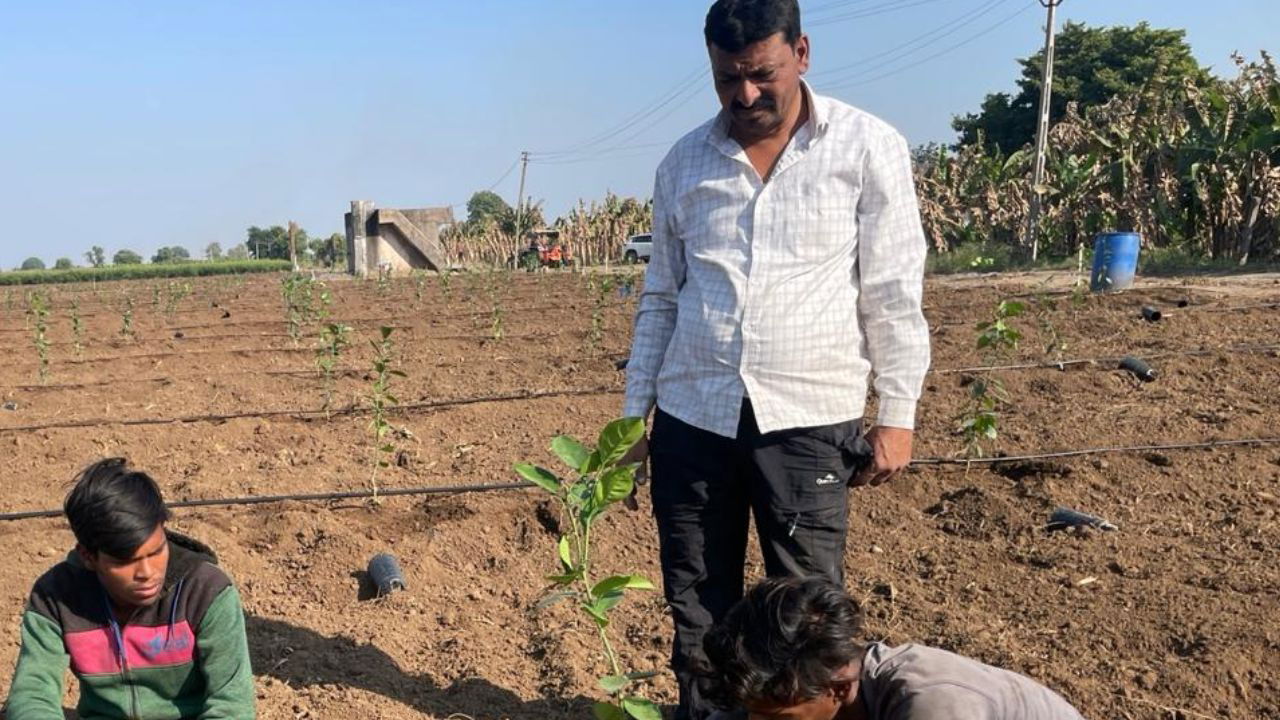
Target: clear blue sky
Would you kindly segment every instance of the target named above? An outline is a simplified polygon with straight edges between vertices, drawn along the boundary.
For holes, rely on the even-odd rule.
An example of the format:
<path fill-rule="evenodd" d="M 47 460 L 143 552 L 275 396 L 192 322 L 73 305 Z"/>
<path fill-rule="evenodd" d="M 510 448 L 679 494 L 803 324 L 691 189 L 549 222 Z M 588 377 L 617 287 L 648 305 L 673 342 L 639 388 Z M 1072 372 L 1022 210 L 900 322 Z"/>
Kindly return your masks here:
<path fill-rule="evenodd" d="M 706 66 L 700 27 L 707 0 L 469 0 L 465 2 L 166 2 L 4 2 L 0 5 L 0 217 L 0 267 L 11 268 L 30 255 L 76 260 L 92 244 L 150 254 L 161 245 L 182 244 L 198 256 L 214 240 L 226 248 L 243 241 L 246 228 L 297 221 L 313 235 L 337 232 L 351 199 L 369 199 L 389 208 L 455 204 L 498 181 L 523 149 L 546 151 L 578 147 L 639 114 L 649 112 L 637 125 L 586 148 L 590 152 L 529 165 L 528 190 L 553 215 L 608 191 L 647 197 L 662 146 L 716 111 L 705 74 L 688 86 L 687 100 L 658 106 L 656 101 Z M 1013 88 L 1015 61 L 1042 44 L 1043 9 L 1033 0 L 801 0 L 814 50 L 813 80 L 821 92 L 835 82 L 816 73 L 861 62 L 852 78 L 830 93 L 894 122 L 913 143 L 952 139 L 951 115 L 976 108 L 985 92 Z M 1275 0 L 1065 0 L 1059 18 L 1096 24 L 1134 24 L 1184 28 L 1201 62 L 1230 73 L 1229 53 L 1279 49 L 1280 3 Z M 511 172 L 494 189 L 513 202 L 519 172 Z M 913 44 L 909 42 L 953 20 L 958 23 Z"/>

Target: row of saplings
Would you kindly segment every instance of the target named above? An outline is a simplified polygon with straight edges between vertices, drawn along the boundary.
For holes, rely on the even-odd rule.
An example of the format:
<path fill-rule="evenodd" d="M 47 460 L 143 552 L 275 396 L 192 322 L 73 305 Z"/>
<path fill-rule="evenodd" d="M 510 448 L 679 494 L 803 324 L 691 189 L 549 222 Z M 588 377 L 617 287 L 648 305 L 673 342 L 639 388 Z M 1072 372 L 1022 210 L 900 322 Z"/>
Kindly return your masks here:
<path fill-rule="evenodd" d="M 344 351 L 351 347 L 353 330 L 350 326 L 330 320 L 332 294 L 323 282 L 309 275 L 293 274 L 283 277 L 281 288 L 287 331 L 295 345 L 301 342 L 309 326 L 319 326 L 314 361 L 322 381 L 322 411 L 328 415 L 333 408 L 335 381 Z M 376 501 L 378 490 L 377 476 L 379 469 L 389 467 L 397 454 L 396 439 L 411 437 L 407 429 L 393 426 L 388 419 L 390 411 L 399 401 L 391 391 L 392 378 L 405 377 L 405 373 L 393 367 L 395 352 L 391 326 L 380 326 L 377 337 L 370 341 L 373 351 L 370 387 L 364 399 L 371 418 L 370 427 L 374 449 L 370 486 Z M 630 275 L 619 282 L 607 274 L 597 279 L 594 274 L 584 274 L 586 287 L 595 299 L 585 340 L 589 349 L 598 349 L 604 336 L 604 311 L 614 291 L 631 298 L 636 276 Z M 503 320 L 505 313 L 501 289 L 510 285 L 498 281 L 499 272 L 484 274 L 486 293 L 492 305 L 490 330 L 493 341 L 504 338 Z M 415 299 L 421 304 L 425 282 L 423 273 L 413 275 Z M 440 288 L 445 297 L 449 297 L 451 285 L 450 272 L 440 274 Z M 390 292 L 390 277 L 385 273 L 380 273 L 377 279 L 379 292 Z M 474 298 L 481 294 L 478 280 L 469 294 Z M 472 278 L 481 278 L 481 273 L 471 273 Z"/>
<path fill-rule="evenodd" d="M 635 693 L 638 683 L 657 674 L 652 671 L 627 671 L 609 636 L 610 615 L 630 590 L 654 590 L 653 582 L 634 572 L 598 578 L 592 550 L 592 533 L 605 510 L 632 495 L 638 463 L 620 464 L 627 451 L 644 435 L 644 423 L 639 418 L 623 418 L 607 424 L 593 449 L 568 436 L 556 436 L 550 449 L 572 471 L 566 478 L 528 462 L 515 465 L 515 473 L 556 498 L 568 531 L 559 537 L 555 549 L 560 571 L 547 577 L 552 586 L 539 605 L 540 609 L 561 601 L 573 602 L 595 628 L 610 672 L 597 680 L 607 699 L 594 704 L 593 711 L 597 720 L 661 720 L 659 706 Z M 283 278 L 281 288 L 288 334 L 297 345 L 310 325 L 320 325 L 314 361 L 323 381 L 323 409 L 327 414 L 332 407 L 335 375 L 343 353 L 351 344 L 352 327 L 330 321 L 331 293 L 321 280 L 294 273 Z M 406 375 L 393 367 L 393 328 L 383 325 L 370 343 L 373 350 L 370 387 L 366 397 L 374 454 L 370 479 L 373 501 L 378 502 L 378 470 L 389 466 L 396 453 L 395 437 L 407 435 L 407 430 L 394 427 L 387 417 L 398 400 L 391 391 L 392 379 Z M 976 376 L 969 384 L 969 403 L 958 422 L 970 455 L 981 455 L 983 442 L 997 438 L 997 408 L 1008 400 L 1000 381 L 988 372 Z M 993 311 L 991 319 L 978 324 L 977 347 L 987 359 L 1004 358 L 1016 348 L 1021 335 L 1009 321 L 1025 312 L 1023 303 L 1002 300 Z M 45 294 L 31 293 L 27 304 L 41 361 L 41 380 L 48 376 L 47 320 L 51 303 Z M 616 286 L 613 278 L 588 276 L 587 285 L 597 299 L 587 340 L 597 345 L 603 333 L 603 307 Z M 502 339 L 502 312 L 498 289 L 491 272 L 488 293 L 493 306 L 493 339 Z M 81 346 L 83 329 L 74 300 L 71 307 L 77 352 Z M 128 299 L 122 317 L 122 333 L 132 327 L 132 299 Z M 414 278 L 415 298 L 421 302 L 424 282 L 420 274 Z M 441 290 L 449 296 L 449 273 L 440 275 Z M 389 290 L 390 278 L 379 275 L 379 291 Z M 629 297 L 635 281 L 620 286 Z"/>

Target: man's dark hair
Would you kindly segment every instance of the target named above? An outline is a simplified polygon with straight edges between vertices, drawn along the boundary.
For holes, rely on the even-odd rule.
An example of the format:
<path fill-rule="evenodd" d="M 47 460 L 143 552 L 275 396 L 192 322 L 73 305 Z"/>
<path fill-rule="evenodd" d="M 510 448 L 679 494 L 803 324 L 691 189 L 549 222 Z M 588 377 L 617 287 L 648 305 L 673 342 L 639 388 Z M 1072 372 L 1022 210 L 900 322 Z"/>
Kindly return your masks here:
<path fill-rule="evenodd" d="M 64 503 L 64 511 L 79 544 L 90 553 L 104 552 L 115 557 L 129 558 L 161 524 L 169 520 L 169 513 L 156 482 L 147 474 L 129 467 L 125 458 L 108 458 L 93 463 L 78 475 Z"/>
<path fill-rule="evenodd" d="M 700 683 L 706 698 L 727 711 L 753 704 L 789 705 L 817 698 L 833 686 L 835 673 L 860 659 L 866 647 L 859 639 L 863 618 L 858 604 L 843 589 L 823 578 L 777 578 L 763 581 L 750 590 L 704 638 L 705 664 L 699 669 Z"/>
<path fill-rule="evenodd" d="M 794 46 L 801 36 L 800 10 L 797 0 L 717 0 L 709 10 L 705 20 L 704 34 L 706 42 L 728 53 L 738 53 L 748 46 L 781 32 L 788 44 Z"/>

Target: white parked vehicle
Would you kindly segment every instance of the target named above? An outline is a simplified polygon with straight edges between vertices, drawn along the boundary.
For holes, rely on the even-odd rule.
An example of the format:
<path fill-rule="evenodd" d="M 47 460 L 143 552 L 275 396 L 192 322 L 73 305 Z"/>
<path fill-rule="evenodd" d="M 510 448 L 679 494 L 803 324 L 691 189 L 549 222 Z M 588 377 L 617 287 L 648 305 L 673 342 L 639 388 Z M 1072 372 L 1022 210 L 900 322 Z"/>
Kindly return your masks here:
<path fill-rule="evenodd" d="M 632 235 L 624 246 L 623 253 L 623 259 L 626 264 L 634 264 L 640 261 L 647 263 L 650 261 L 652 250 L 652 235 L 648 233 Z"/>

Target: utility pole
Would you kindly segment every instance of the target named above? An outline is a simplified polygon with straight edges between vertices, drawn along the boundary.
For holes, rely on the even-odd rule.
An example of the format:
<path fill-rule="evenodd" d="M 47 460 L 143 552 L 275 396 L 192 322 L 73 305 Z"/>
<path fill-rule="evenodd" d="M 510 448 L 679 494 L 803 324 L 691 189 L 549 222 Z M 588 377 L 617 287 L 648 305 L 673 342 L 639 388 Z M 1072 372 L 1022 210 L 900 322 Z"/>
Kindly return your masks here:
<path fill-rule="evenodd" d="M 296 240 L 297 226 L 294 221 L 289 221 L 288 228 L 288 235 L 290 258 L 293 271 L 297 272 L 299 268 L 297 257 Z"/>
<path fill-rule="evenodd" d="M 1044 62 L 1036 141 L 1036 152 L 1032 188 L 1032 194 L 1028 228 L 1028 233 L 1032 246 L 1032 261 L 1037 260 L 1039 239 L 1038 232 L 1038 223 L 1042 208 L 1042 196 L 1040 190 L 1044 181 L 1054 61 L 1055 37 L 1055 9 L 1063 0 L 1038 0 L 1047 10 L 1046 33 L 1044 53 Z"/>
<path fill-rule="evenodd" d="M 524 209 L 524 196 L 526 173 L 529 160 L 529 151 L 522 151 L 520 160 L 521 164 L 521 172 L 516 207 L 516 252 L 519 253 L 523 245 L 523 239 L 521 235 L 521 231 L 523 226 Z"/>

